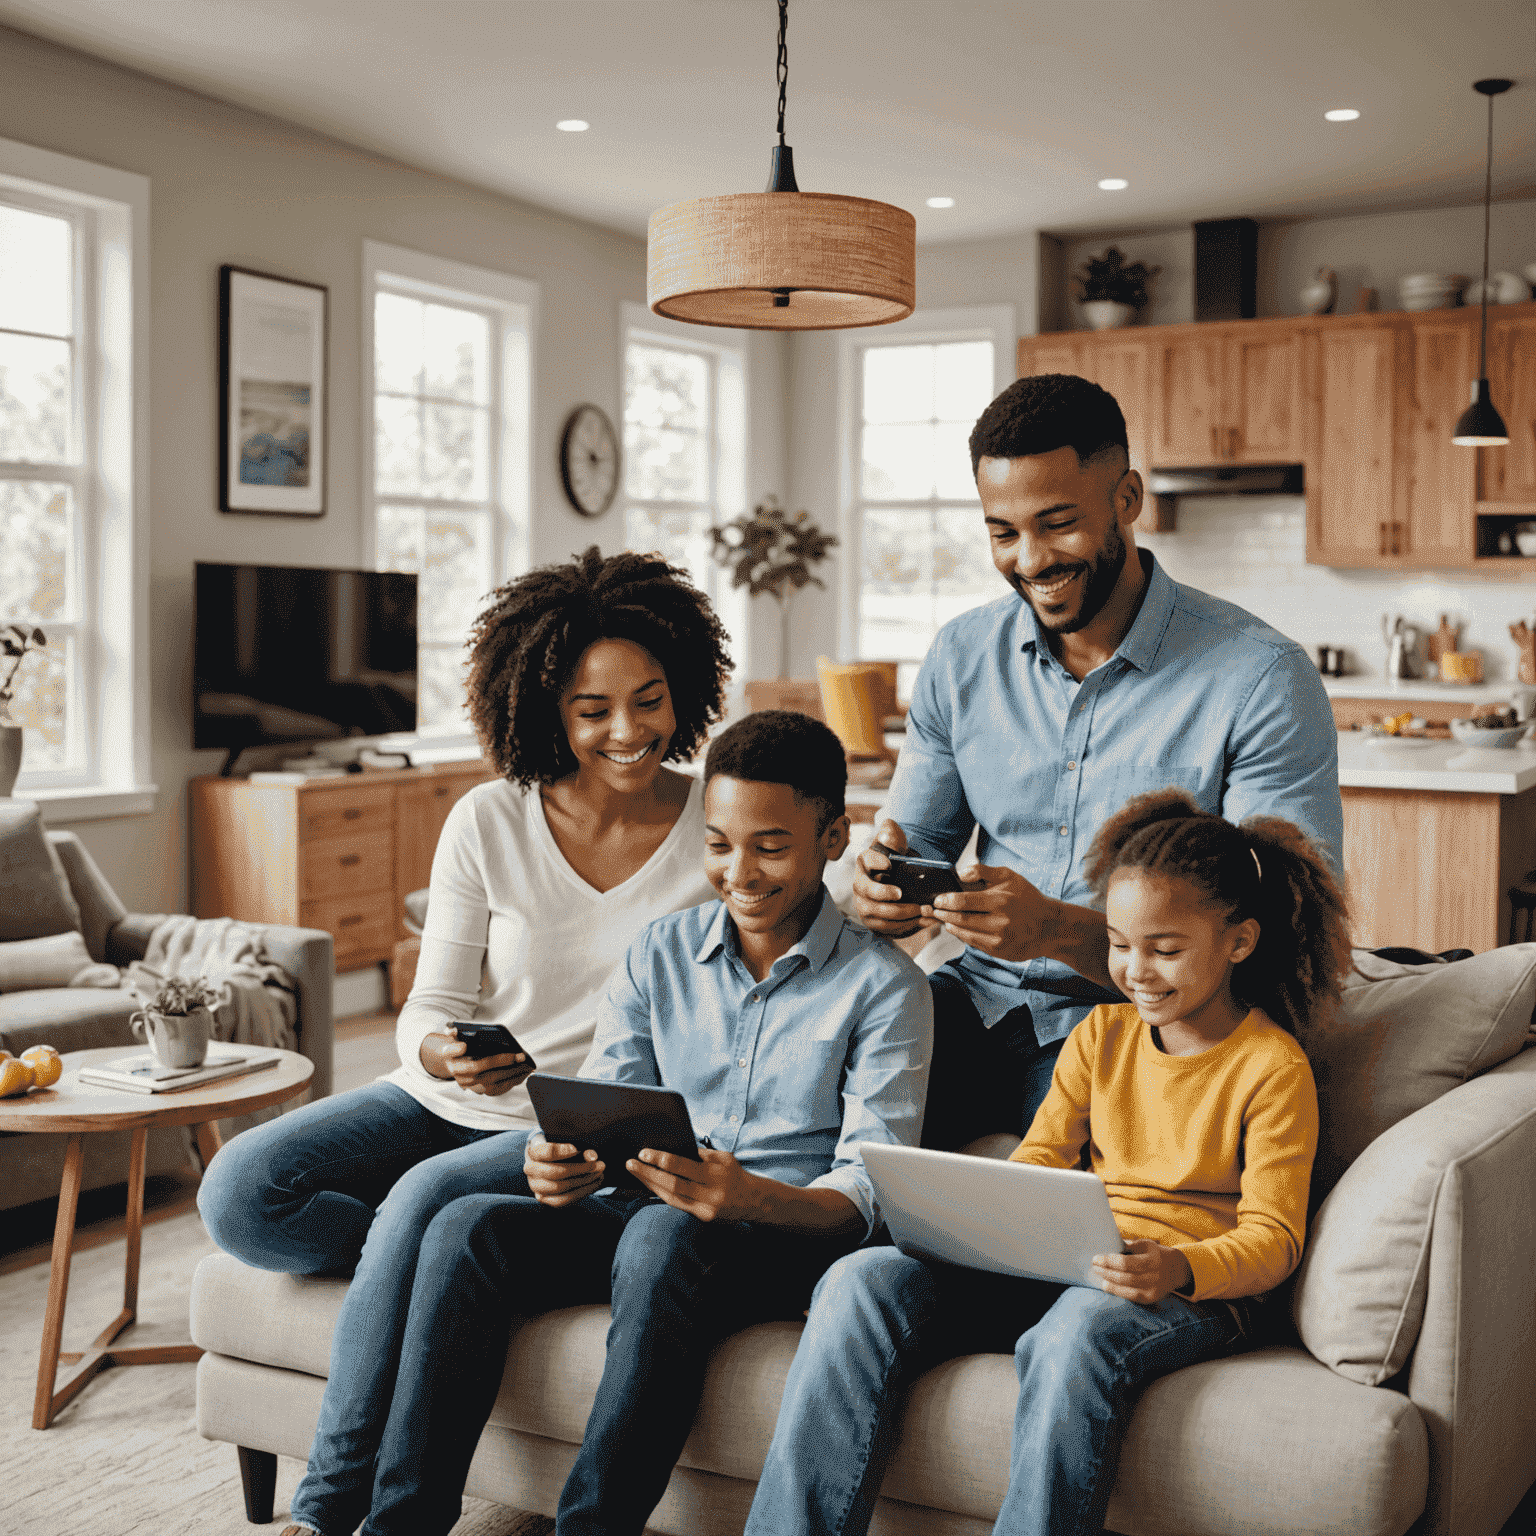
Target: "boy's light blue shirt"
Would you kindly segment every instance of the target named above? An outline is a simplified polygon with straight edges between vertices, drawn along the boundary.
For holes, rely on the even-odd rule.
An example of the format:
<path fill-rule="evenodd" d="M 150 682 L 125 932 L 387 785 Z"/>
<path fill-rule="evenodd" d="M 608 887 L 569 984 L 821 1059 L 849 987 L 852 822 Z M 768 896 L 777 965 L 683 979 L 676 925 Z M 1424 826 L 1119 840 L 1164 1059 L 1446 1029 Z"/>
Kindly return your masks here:
<path fill-rule="evenodd" d="M 695 1132 L 735 1156 L 749 1171 L 800 1187 L 834 1188 L 851 1200 L 872 1232 L 880 1219 L 858 1144 L 870 1140 L 916 1146 L 920 1135 L 932 1043 L 932 1001 L 926 978 L 905 955 L 844 916 L 823 888 L 821 908 L 803 940 L 774 962 L 765 981 L 755 982 L 742 960 L 736 927 L 722 901 L 665 915 L 649 924 L 634 940 L 605 998 L 581 1077 L 663 1086 L 683 1093 Z"/>
<path fill-rule="evenodd" d="M 1031 606 L 1014 593 L 956 617 L 941 630 L 926 656 L 914 688 L 900 760 L 882 813 L 902 826 L 914 854 L 954 860 L 978 823 L 980 862 L 1013 867 L 1049 897 L 1081 905 L 1096 905 L 1083 871 L 1098 829 L 1134 795 L 1175 785 L 1188 791 L 1201 807 L 1235 822 L 1256 813 L 1283 817 L 1310 833 L 1342 871 L 1342 814 L 1337 771 L 1337 735 L 1330 705 L 1317 672 L 1299 646 L 1237 606 L 1172 581 L 1149 553 L 1141 552 L 1149 581 L 1139 613 L 1114 656 L 1078 682 L 1052 654 Z M 1000 962 L 970 948 L 954 964 L 986 1026 L 1022 1004 L 1031 1007 L 1040 1043 L 1062 1038 L 1098 1003 L 1124 1001 L 1055 961 Z"/>

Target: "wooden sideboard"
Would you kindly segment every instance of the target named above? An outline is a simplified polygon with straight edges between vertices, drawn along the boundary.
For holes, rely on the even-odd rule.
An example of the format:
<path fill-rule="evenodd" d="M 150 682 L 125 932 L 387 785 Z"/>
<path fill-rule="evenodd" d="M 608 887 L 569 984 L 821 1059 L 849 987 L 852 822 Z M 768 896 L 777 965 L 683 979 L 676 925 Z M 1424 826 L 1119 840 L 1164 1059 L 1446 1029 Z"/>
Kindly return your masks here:
<path fill-rule="evenodd" d="M 436 842 L 451 806 L 473 786 L 497 775 L 482 762 L 463 762 L 285 784 L 206 776 L 190 783 L 192 910 L 199 917 L 221 916 L 323 929 L 334 937 L 338 973 L 389 960 L 396 940 L 403 935 L 404 895 L 428 885 Z"/>

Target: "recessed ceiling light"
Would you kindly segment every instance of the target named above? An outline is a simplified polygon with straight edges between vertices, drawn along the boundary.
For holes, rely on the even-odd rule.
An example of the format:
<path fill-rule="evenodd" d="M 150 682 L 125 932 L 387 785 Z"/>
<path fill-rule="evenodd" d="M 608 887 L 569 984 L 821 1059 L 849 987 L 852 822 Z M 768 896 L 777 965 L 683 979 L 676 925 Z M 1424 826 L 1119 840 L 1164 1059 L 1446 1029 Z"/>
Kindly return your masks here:
<path fill-rule="evenodd" d="M 926 206 L 935 209 L 947 209 L 955 206 L 955 198 L 946 196 L 936 196 L 926 199 Z"/>
<path fill-rule="evenodd" d="M 1326 110 L 1324 116 L 1326 120 L 1333 122 L 1343 122 L 1357 120 L 1362 115 L 1358 109 L 1346 108 Z"/>
<path fill-rule="evenodd" d="M 559 131 L 570 133 L 580 133 L 588 130 L 590 125 L 586 120 L 578 119 L 567 119 L 558 121 L 556 126 Z"/>
<path fill-rule="evenodd" d="M 1106 178 L 1098 181 L 1097 185 L 1100 190 L 1111 191 L 1125 190 L 1129 184 L 1127 180 L 1122 178 Z"/>

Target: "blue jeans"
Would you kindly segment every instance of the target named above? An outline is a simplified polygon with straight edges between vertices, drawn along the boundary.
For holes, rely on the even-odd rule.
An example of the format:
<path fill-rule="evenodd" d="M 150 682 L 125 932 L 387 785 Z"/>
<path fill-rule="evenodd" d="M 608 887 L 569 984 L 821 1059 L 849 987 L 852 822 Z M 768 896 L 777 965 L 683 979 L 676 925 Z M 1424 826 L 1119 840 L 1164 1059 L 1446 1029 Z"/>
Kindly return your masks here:
<path fill-rule="evenodd" d="M 379 1452 L 372 1507 L 361 1536 L 443 1536 L 457 1521 L 470 1460 L 502 1379 L 512 1317 L 585 1303 L 612 1301 L 605 1364 L 577 1458 L 557 1505 L 558 1536 L 638 1536 L 664 1489 L 692 1424 L 710 1351 L 726 1335 L 755 1322 L 798 1317 L 817 1278 L 854 1240 L 813 1238 L 740 1222 L 705 1223 L 640 1193 L 614 1191 L 556 1210 L 528 1198 L 474 1196 L 457 1201 L 434 1218 L 424 1238 L 401 1351 L 398 1380 Z M 352 1528 L 333 1523 L 327 1535 Z"/>
<path fill-rule="evenodd" d="M 329 1375 L 307 1472 L 292 1501 L 292 1518 L 330 1536 L 353 1532 L 369 1508 L 377 1453 L 395 1390 L 396 1370 L 413 1286 L 433 1279 L 418 1272 L 423 1238 L 434 1216 L 460 1197 L 487 1192 L 524 1195 L 525 1130 L 498 1132 L 460 1127 L 431 1112 L 394 1084 L 379 1083 L 314 1103 L 247 1131 L 227 1144 L 212 1161 L 199 1191 L 198 1206 L 211 1236 L 227 1251 L 256 1267 L 295 1274 L 354 1274 L 333 1335 Z"/>
<path fill-rule="evenodd" d="M 1012 1436 L 1009 1488 L 993 1531 L 999 1536 L 1099 1536 L 1115 1478 L 1124 1428 L 1141 1388 L 1160 1375 L 1228 1352 L 1241 1342 L 1250 1308 L 1193 1303 L 1172 1296 L 1148 1308 L 1089 1287 L 1057 1285 L 927 1263 L 886 1247 L 860 1250 L 834 1265 L 821 1280 L 786 1385 L 775 1433 L 743 1536 L 860 1536 L 868 1527 L 892 1446 L 903 1388 L 923 1369 L 961 1353 L 1013 1351 L 1020 1388 Z"/>

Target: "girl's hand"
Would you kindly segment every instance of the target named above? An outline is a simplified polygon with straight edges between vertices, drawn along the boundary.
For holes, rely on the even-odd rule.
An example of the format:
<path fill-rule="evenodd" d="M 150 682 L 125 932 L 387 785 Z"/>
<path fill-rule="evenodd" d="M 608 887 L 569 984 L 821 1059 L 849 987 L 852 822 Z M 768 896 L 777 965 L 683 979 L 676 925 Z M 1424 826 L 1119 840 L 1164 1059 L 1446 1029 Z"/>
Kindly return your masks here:
<path fill-rule="evenodd" d="M 419 1049 L 420 1062 L 433 1077 L 451 1079 L 468 1091 L 499 1097 L 526 1079 L 534 1069 L 524 1053 L 503 1053 L 475 1059 L 467 1055 L 467 1045 L 456 1037 L 445 1034 L 432 1033 L 425 1036 Z"/>
<path fill-rule="evenodd" d="M 524 1171 L 535 1198 L 542 1204 L 558 1207 L 575 1203 L 603 1187 L 605 1165 L 599 1161 L 597 1151 L 589 1149 L 583 1152 L 572 1144 L 551 1144 L 535 1136 L 526 1145 Z"/>
<path fill-rule="evenodd" d="M 1126 1242 L 1126 1252 L 1112 1255 L 1096 1255 L 1093 1261 L 1095 1274 L 1103 1290 L 1110 1294 L 1147 1306 L 1156 1304 L 1175 1291 L 1189 1288 L 1193 1283 L 1193 1275 L 1187 1260 L 1180 1250 L 1166 1247 L 1147 1239 L 1131 1239 Z"/>

